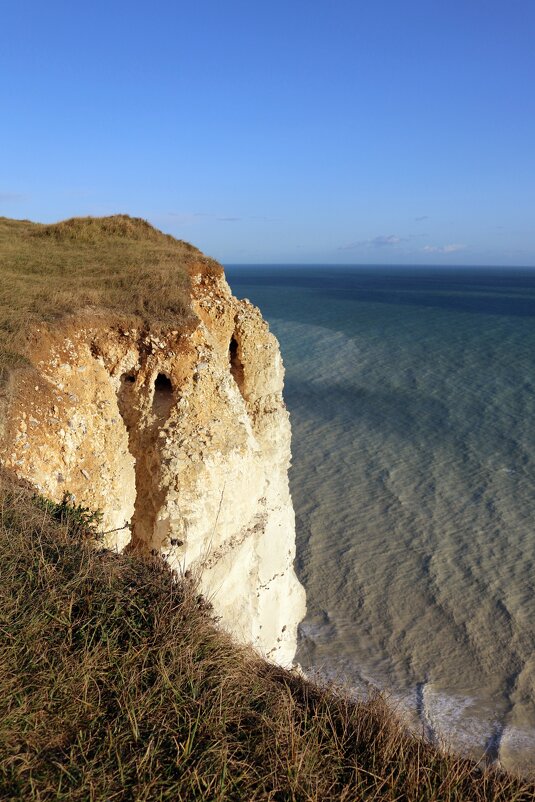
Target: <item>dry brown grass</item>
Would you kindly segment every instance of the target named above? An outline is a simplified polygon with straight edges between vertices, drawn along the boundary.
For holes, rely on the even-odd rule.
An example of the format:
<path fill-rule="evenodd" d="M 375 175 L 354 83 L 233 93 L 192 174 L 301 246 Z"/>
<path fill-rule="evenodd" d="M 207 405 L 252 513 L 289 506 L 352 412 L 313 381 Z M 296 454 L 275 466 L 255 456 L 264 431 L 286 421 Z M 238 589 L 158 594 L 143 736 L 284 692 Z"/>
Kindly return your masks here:
<path fill-rule="evenodd" d="M 406 733 L 381 698 L 358 704 L 317 687 L 298 676 L 265 663 L 218 631 L 193 587 L 174 580 L 163 564 L 150 564 L 135 557 L 96 550 L 74 511 L 59 520 L 26 493 L 7 488 L 1 493 L 0 544 L 0 798 L 14 800 L 188 800 L 298 800 L 314 802 L 380 800 L 472 802 L 535 799 L 535 789 L 510 776 L 484 771 L 467 760 L 446 756 Z"/>
<path fill-rule="evenodd" d="M 194 247 L 160 232 L 143 220 L 121 215 L 101 218 L 77 218 L 50 225 L 0 218 L 0 372 L 23 363 L 26 335 L 33 324 L 57 319 L 82 309 L 108 310 L 120 316 L 144 321 L 156 325 L 187 325 L 191 318 L 189 295 L 189 272 L 194 264 L 206 271 L 220 270 L 216 263 L 204 256 Z"/>

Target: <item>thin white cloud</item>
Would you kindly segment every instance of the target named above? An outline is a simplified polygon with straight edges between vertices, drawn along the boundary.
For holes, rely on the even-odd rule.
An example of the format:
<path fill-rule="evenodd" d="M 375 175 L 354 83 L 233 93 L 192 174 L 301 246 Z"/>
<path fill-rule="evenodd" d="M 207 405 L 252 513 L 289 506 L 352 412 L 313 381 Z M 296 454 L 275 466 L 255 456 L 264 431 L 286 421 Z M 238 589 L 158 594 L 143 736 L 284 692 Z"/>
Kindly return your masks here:
<path fill-rule="evenodd" d="M 20 193 L 8 192 L 0 192 L 0 203 L 4 203 L 19 202 L 25 200 L 25 195 Z"/>
<path fill-rule="evenodd" d="M 338 250 L 348 250 L 360 248 L 373 248 L 394 247 L 408 240 L 407 239 L 391 234 L 389 235 L 380 235 L 370 239 L 361 241 L 353 242 L 338 248 Z"/>
<path fill-rule="evenodd" d="M 394 246 L 406 241 L 405 239 L 395 235 L 384 235 L 378 236 L 371 240 L 370 243 L 373 247 Z"/>
<path fill-rule="evenodd" d="M 173 219 L 173 221 L 180 225 L 192 225 L 198 222 L 200 216 L 199 214 L 170 212 L 168 212 L 168 216 Z"/>
<path fill-rule="evenodd" d="M 181 225 L 191 225 L 199 223 L 203 220 L 214 220 L 222 222 L 236 222 L 241 220 L 243 218 L 227 215 L 216 215 L 211 213 L 197 212 L 193 213 L 189 212 L 168 212 L 169 217 L 173 218 L 175 222 Z"/>
<path fill-rule="evenodd" d="M 423 252 L 437 254 L 449 254 L 456 253 L 462 251 L 466 249 L 466 245 L 453 243 L 448 245 L 440 246 L 435 246 L 427 245 L 422 248 Z"/>

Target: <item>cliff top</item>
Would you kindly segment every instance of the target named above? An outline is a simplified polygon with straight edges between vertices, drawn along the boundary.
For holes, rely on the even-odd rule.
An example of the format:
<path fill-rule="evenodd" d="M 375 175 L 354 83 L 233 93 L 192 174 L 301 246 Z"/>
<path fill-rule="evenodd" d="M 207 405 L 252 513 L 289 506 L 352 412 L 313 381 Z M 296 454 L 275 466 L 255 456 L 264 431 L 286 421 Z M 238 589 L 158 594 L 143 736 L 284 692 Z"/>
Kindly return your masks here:
<path fill-rule="evenodd" d="M 142 219 L 120 215 L 98 218 L 75 218 L 49 225 L 0 217 L 0 378 L 5 371 L 22 363 L 27 334 L 35 324 L 57 320 L 83 309 L 91 309 L 97 312 L 108 311 L 123 318 L 138 319 L 154 324 L 188 325 L 191 319 L 189 280 L 194 272 L 215 273 L 222 271 L 220 266 L 191 245 L 161 232 Z"/>

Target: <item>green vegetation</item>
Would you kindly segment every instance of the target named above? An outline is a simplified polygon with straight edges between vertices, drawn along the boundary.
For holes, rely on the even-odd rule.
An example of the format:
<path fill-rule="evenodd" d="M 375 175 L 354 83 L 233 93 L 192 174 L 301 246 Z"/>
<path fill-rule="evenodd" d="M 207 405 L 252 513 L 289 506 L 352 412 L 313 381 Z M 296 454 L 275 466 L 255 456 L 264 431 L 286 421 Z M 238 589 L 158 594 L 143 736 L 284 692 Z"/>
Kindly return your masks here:
<path fill-rule="evenodd" d="M 72 494 L 66 492 L 59 503 L 36 494 L 33 501 L 55 520 L 69 529 L 72 537 L 93 537 L 95 541 L 101 541 L 103 533 L 99 530 L 103 517 L 101 511 L 93 511 L 83 505 L 75 504 Z"/>
<path fill-rule="evenodd" d="M 356 704 L 260 660 L 250 650 L 235 646 L 210 618 L 209 607 L 186 580 L 175 582 L 164 564 L 99 549 L 94 543 L 94 522 L 60 504 L 50 510 L 26 492 L 5 484 L 1 493 L 0 546 L 0 798 L 12 800 L 185 800 L 313 800 L 319 802 L 334 800 L 450 800 L 534 800 L 535 789 L 511 777 L 479 769 L 468 760 L 445 756 L 405 732 L 381 698 Z"/>
<path fill-rule="evenodd" d="M 189 272 L 193 265 L 201 266 L 205 272 L 221 270 L 216 263 L 205 257 L 194 247 L 160 232 L 143 220 L 121 215 L 100 218 L 77 218 L 50 225 L 0 218 L 0 374 L 10 368 L 23 364 L 25 337 L 33 324 L 54 320 L 82 309 L 109 310 L 123 318 L 146 321 L 156 326 L 160 324 L 186 325 L 191 319 L 189 296 Z"/>

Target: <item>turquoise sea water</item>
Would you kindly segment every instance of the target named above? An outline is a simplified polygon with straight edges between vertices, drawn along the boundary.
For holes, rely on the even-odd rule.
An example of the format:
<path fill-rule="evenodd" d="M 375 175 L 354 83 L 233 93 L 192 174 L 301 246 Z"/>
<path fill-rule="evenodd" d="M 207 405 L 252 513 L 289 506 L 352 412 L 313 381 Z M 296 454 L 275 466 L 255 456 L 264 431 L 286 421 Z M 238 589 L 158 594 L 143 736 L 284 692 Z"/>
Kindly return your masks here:
<path fill-rule="evenodd" d="M 286 368 L 285 398 L 291 414 L 293 464 L 289 478 L 297 517 L 298 573 L 307 591 L 308 612 L 300 631 L 299 660 L 305 668 L 345 682 L 362 692 L 370 682 L 386 690 L 408 718 L 431 738 L 472 755 L 486 754 L 507 766 L 535 770 L 535 270 L 231 266 L 226 272 L 234 293 L 257 303 L 279 339 Z"/>

